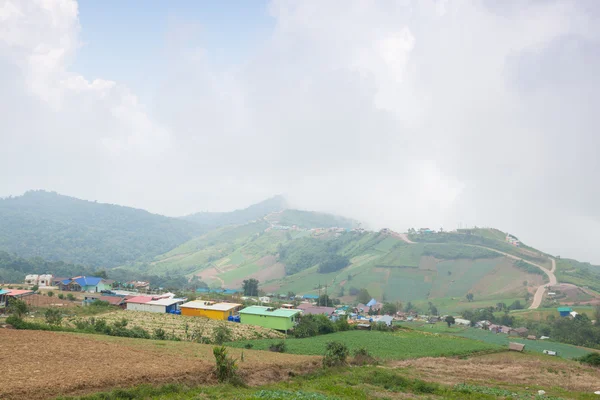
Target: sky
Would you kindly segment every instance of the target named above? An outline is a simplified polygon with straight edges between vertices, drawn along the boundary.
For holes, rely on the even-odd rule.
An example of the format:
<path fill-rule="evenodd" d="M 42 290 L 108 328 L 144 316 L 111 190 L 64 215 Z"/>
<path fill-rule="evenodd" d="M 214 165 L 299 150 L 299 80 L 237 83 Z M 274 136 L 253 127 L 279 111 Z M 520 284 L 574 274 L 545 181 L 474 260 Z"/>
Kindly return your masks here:
<path fill-rule="evenodd" d="M 600 93 L 600 2 L 547 0 L 442 0 L 346 1 L 286 0 L 242 2 L 187 1 L 0 0 L 0 196 L 19 195 L 30 189 L 45 189 L 89 200 L 126 205 L 176 217 L 198 211 L 223 211 L 241 208 L 276 194 L 284 194 L 294 207 L 335 213 L 358 219 L 374 229 L 386 227 L 401 231 L 414 227 L 454 229 L 459 226 L 495 227 L 512 233 L 530 245 L 554 254 L 600 264 L 600 211 L 598 106 Z"/>

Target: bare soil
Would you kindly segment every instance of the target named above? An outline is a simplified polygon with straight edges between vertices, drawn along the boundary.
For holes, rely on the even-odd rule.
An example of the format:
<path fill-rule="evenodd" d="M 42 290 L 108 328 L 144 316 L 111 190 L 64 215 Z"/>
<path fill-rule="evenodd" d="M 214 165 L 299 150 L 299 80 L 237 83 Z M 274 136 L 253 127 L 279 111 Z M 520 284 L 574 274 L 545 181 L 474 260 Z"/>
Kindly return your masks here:
<path fill-rule="evenodd" d="M 120 338 L 97 335 L 86 335 L 52 332 L 0 329 L 0 358 L 6 362 L 0 377 L 0 399 L 45 399 L 63 395 L 73 395 L 143 384 L 185 383 L 191 385 L 216 383 L 212 373 L 214 362 L 212 346 L 189 343 Z M 244 350 L 244 361 L 239 363 L 241 374 L 249 385 L 259 385 L 287 379 L 291 373 L 305 373 L 320 366 L 320 357 L 302 356 Z M 231 349 L 232 356 L 240 358 L 241 349 Z M 15 357 L 15 354 L 29 354 L 25 357 Z"/>
<path fill-rule="evenodd" d="M 54 293 L 56 294 L 52 297 L 45 296 L 38 294 L 22 297 L 21 300 L 22 300 L 32 307 L 71 307 L 82 304 L 78 301 L 61 300 L 57 298 L 57 292 Z M 63 293 L 62 291 L 58 293 Z"/>
<path fill-rule="evenodd" d="M 389 364 L 395 367 L 406 368 L 416 376 L 422 379 L 450 385 L 466 382 L 484 385 L 488 385 L 493 381 L 495 386 L 514 385 L 544 387 L 549 388 L 558 386 L 566 390 L 593 392 L 600 389 L 600 369 L 584 366 L 578 363 L 542 356 L 506 352 L 470 358 L 465 360 L 448 358 L 425 358 L 395 362 Z"/>

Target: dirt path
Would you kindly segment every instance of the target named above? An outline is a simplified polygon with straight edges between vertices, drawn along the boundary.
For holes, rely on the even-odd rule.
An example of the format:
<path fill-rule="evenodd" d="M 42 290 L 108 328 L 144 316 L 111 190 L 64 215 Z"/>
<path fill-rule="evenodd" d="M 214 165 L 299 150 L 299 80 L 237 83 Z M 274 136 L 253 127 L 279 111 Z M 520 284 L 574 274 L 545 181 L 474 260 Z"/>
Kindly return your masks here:
<path fill-rule="evenodd" d="M 393 236 L 395 236 L 399 238 L 405 242 L 411 244 L 415 244 L 415 242 L 411 241 L 406 233 L 394 233 Z"/>
<path fill-rule="evenodd" d="M 470 246 L 483 248 L 497 253 L 516 260 L 520 260 L 531 265 L 536 267 L 540 269 L 547 275 L 549 279 L 549 283 L 540 285 L 537 289 L 535 294 L 531 305 L 528 309 L 535 309 L 539 308 L 543 298 L 544 293 L 548 286 L 552 286 L 557 284 L 557 279 L 554 273 L 556 269 L 556 264 L 555 259 L 550 257 L 550 260 L 552 264 L 551 270 L 548 269 L 538 264 L 531 262 L 520 257 L 491 248 L 483 246 L 466 244 L 466 245 Z"/>

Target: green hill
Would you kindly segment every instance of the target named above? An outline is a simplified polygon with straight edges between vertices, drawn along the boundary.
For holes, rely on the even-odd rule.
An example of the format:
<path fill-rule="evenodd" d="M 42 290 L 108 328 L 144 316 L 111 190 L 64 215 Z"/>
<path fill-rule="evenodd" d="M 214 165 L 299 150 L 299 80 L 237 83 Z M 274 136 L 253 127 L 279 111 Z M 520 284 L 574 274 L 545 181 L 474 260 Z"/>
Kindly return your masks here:
<path fill-rule="evenodd" d="M 306 229 L 338 227 L 341 228 L 350 229 L 358 226 L 358 222 L 354 220 L 335 215 L 324 213 L 291 209 L 287 209 L 280 212 L 273 212 L 265 218 L 273 225 L 286 226 L 290 227 L 295 226 Z"/>
<path fill-rule="evenodd" d="M 45 191 L 29 191 L 22 196 L 0 199 L 0 250 L 12 252 L 24 257 L 41 257 L 52 261 L 59 260 L 69 263 L 84 264 L 92 266 L 112 267 L 137 259 L 154 256 L 165 252 L 201 233 L 201 227 L 191 222 L 153 214 L 143 210 L 82 200 Z"/>
<path fill-rule="evenodd" d="M 457 239 L 438 243 L 430 242 L 408 243 L 392 233 L 347 231 L 340 229 L 279 229 L 265 221 L 240 226 L 220 228 L 190 241 L 167 253 L 157 257 L 144 267 L 148 273 L 184 273 L 190 276 L 195 275 L 212 286 L 238 288 L 244 279 L 255 278 L 260 281 L 262 291 L 284 293 L 289 291 L 300 294 L 318 293 L 318 287 L 327 285 L 328 293 L 349 302 L 354 302 L 357 289 L 365 288 L 380 301 L 424 302 L 433 301 L 446 308 L 487 305 L 502 301 L 510 303 L 519 298 L 523 303 L 527 292 L 542 284 L 545 278 L 540 272 L 525 268 L 517 261 L 482 247 L 475 246 Z M 473 303 L 466 304 L 466 293 L 473 293 L 476 299 Z M 503 248 L 500 241 L 497 246 Z"/>
<path fill-rule="evenodd" d="M 281 211 L 287 208 L 287 202 L 283 196 L 275 196 L 261 202 L 250 206 L 244 209 L 237 210 L 230 212 L 201 212 L 182 217 L 182 219 L 197 223 L 206 228 L 215 228 L 228 225 L 238 225 L 247 223 L 264 217 L 269 214 Z"/>

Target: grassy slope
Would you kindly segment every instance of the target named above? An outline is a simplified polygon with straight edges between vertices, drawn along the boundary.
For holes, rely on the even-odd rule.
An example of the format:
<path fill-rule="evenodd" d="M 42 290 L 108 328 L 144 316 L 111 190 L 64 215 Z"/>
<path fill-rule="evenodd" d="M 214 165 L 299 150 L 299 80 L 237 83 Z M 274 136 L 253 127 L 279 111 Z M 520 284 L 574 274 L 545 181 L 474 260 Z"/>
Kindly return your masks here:
<path fill-rule="evenodd" d="M 308 211 L 289 209 L 287 209 L 279 213 L 274 213 L 267 216 L 267 220 L 275 225 L 290 226 L 296 226 L 309 229 L 314 228 L 322 228 L 337 227 L 351 229 L 357 225 L 357 221 L 331 214 Z"/>
<path fill-rule="evenodd" d="M 447 335 L 440 336 L 425 334 L 420 332 L 402 331 L 395 333 L 355 330 L 324 335 L 302 339 L 286 339 L 286 352 L 292 354 L 317 355 L 324 354 L 326 343 L 333 341 L 340 341 L 347 345 L 351 352 L 360 348 L 366 348 L 374 357 L 390 360 L 398 360 L 422 357 L 453 356 L 471 354 L 476 352 L 500 350 L 500 347 L 493 344 L 488 344 L 478 341 L 462 339 Z M 271 344 L 278 342 L 278 340 L 266 339 L 232 342 L 227 346 L 242 348 L 250 342 L 254 350 L 267 350 Z"/>

